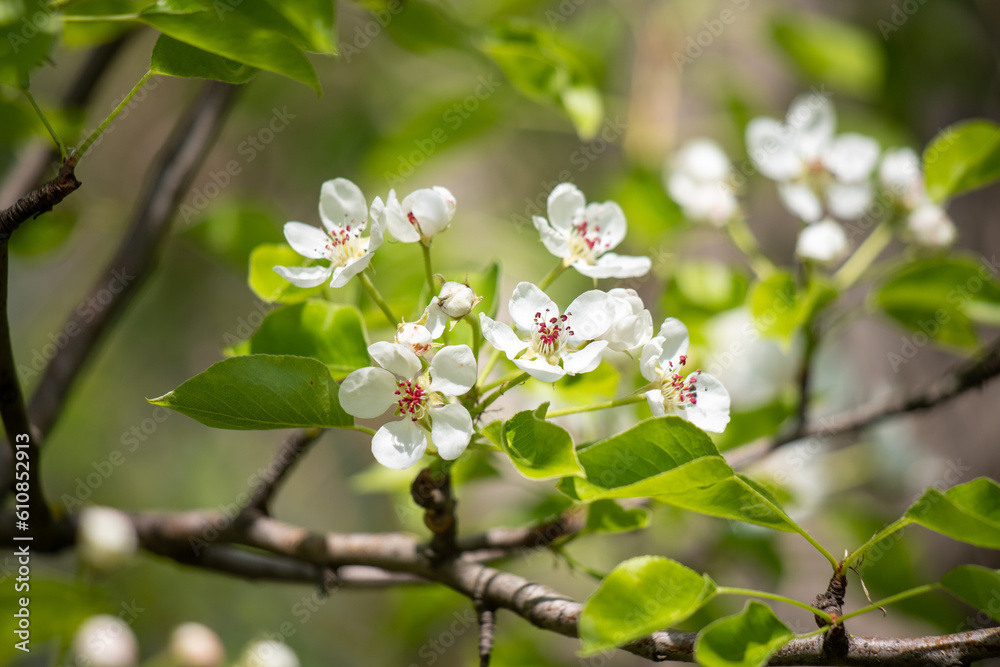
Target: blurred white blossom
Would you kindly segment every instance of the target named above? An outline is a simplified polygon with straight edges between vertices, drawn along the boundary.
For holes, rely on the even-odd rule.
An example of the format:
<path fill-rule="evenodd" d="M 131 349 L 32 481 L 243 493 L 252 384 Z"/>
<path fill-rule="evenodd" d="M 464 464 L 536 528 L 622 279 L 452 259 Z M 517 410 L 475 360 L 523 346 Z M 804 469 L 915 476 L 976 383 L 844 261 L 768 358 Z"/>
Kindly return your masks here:
<path fill-rule="evenodd" d="M 665 169 L 665 186 L 671 197 L 682 209 L 686 217 L 695 222 L 707 222 L 721 227 L 736 214 L 738 207 L 735 193 L 730 183 L 732 169 L 730 161 L 719 145 L 710 139 L 700 138 L 690 141 L 680 148 L 667 162 Z"/>

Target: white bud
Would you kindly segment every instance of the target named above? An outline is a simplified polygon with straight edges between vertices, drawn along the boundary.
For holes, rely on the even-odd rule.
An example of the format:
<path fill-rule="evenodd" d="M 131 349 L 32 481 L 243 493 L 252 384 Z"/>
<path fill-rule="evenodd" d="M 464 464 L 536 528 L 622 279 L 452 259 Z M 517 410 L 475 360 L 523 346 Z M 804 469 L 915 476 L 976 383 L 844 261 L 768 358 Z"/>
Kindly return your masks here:
<path fill-rule="evenodd" d="M 956 237 L 956 231 L 953 223 L 945 211 L 941 207 L 931 203 L 924 203 L 911 212 L 907 220 L 907 227 L 916 243 L 930 247 L 941 247 L 950 245 Z"/>
<path fill-rule="evenodd" d="M 444 202 L 448 212 L 448 220 L 450 221 L 454 216 L 457 206 L 457 201 L 452 193 L 448 189 L 441 186 L 433 186 L 432 190 L 438 194 Z"/>
<path fill-rule="evenodd" d="M 417 356 L 421 356 L 432 348 L 433 340 L 431 333 L 428 328 L 420 324 L 404 322 L 397 327 L 397 331 L 395 335 L 395 343 L 409 347 Z"/>
<path fill-rule="evenodd" d="M 833 264 L 844 258 L 850 250 L 850 245 L 846 234 L 842 226 L 832 218 L 826 218 L 820 221 L 808 224 L 800 233 L 796 248 L 796 253 L 799 257 L 812 260 L 827 265 Z"/>
<path fill-rule="evenodd" d="M 98 615 L 89 618 L 78 628 L 72 643 L 72 651 L 77 658 L 76 662 L 93 667 L 134 667 L 138 661 L 138 644 L 135 635 L 129 626 L 118 617 L 109 615 Z"/>
<path fill-rule="evenodd" d="M 134 526 L 128 516 L 119 510 L 106 507 L 91 507 L 83 510 L 80 515 L 77 538 L 77 551 L 80 557 L 88 566 L 103 572 L 109 572 L 119 569 L 129 562 L 136 552 L 138 541 Z"/>
<path fill-rule="evenodd" d="M 295 653 L 285 644 L 279 641 L 263 640 L 254 643 L 248 646 L 240 663 L 240 667 L 300 667 L 300 663 Z"/>
<path fill-rule="evenodd" d="M 437 298 L 437 303 L 441 310 L 451 318 L 458 319 L 467 315 L 481 300 L 469 286 L 461 283 L 451 281 L 444 284 Z"/>
<path fill-rule="evenodd" d="M 209 628 L 199 623 L 189 622 L 176 627 L 170 638 L 169 651 L 172 661 L 179 667 L 216 667 L 222 664 L 225 659 L 225 649 L 217 634 Z"/>

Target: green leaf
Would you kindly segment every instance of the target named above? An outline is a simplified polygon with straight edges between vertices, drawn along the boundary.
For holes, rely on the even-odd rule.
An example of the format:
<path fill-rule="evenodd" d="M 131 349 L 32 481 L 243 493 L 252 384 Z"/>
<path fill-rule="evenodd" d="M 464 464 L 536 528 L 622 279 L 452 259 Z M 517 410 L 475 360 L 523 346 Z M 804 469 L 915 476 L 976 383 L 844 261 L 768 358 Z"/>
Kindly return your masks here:
<path fill-rule="evenodd" d="M 969 348 L 977 346 L 978 338 L 973 323 L 977 319 L 988 319 L 990 312 L 1000 307 L 1000 286 L 986 266 L 971 258 L 953 257 L 937 257 L 901 262 L 889 271 L 872 292 L 871 303 L 891 318 L 912 331 L 927 338 L 952 345 Z M 908 358 L 913 357 L 904 349 L 899 352 Z M 914 334 L 911 348 L 918 339 Z"/>
<path fill-rule="evenodd" d="M 585 533 L 607 533 L 626 532 L 645 528 L 649 522 L 649 512 L 644 508 L 639 507 L 626 509 L 613 500 L 608 499 L 595 501 L 589 505 Z"/>
<path fill-rule="evenodd" d="M 31 72 L 47 60 L 55 44 L 61 25 L 53 9 L 44 0 L 25 0 L 21 2 L 6 2 L 0 9 L 0 32 L 3 36 L 0 40 L 0 84 L 6 84 L 22 90 L 28 89 Z"/>
<path fill-rule="evenodd" d="M 47 252 L 59 247 L 68 239 L 76 225 L 78 216 L 75 210 L 61 206 L 42 215 L 35 220 L 18 228 L 18 233 L 11 236 L 10 243 L 10 251 L 21 256 L 33 256 Z"/>
<path fill-rule="evenodd" d="M 997 593 L 1000 589 L 1000 571 L 974 565 L 963 565 L 954 568 L 944 575 L 941 580 L 943 587 L 955 596 L 975 608 L 988 613 L 994 620 L 1000 622 L 1000 609 L 996 604 Z"/>
<path fill-rule="evenodd" d="M 960 194 L 994 183 L 1000 176 L 1000 126 L 986 120 L 967 120 L 947 127 L 930 142 L 923 155 L 923 165 L 928 196 L 935 202 L 941 202 Z"/>
<path fill-rule="evenodd" d="M 273 267 L 277 265 L 286 266 L 304 266 L 307 261 L 286 244 L 263 244 L 254 249 L 250 257 L 250 264 L 248 282 L 251 289 L 262 300 L 273 303 L 294 303 L 303 301 L 318 294 L 324 289 L 323 285 L 310 288 L 299 288 L 274 272 Z"/>
<path fill-rule="evenodd" d="M 334 40 L 334 27 L 335 17 L 333 0 L 268 0 L 268 4 L 285 18 L 298 32 L 304 39 L 307 45 L 306 50 L 317 53 L 330 54 L 337 54 L 337 49 Z"/>
<path fill-rule="evenodd" d="M 768 490 L 744 475 L 735 475 L 729 478 L 718 480 L 709 486 L 701 488 L 692 488 L 681 491 L 666 490 L 654 496 L 655 500 L 693 511 L 721 518 L 746 522 L 786 532 L 796 532 L 796 525 L 780 508 L 780 503 Z"/>
<path fill-rule="evenodd" d="M 716 594 L 716 584 L 706 575 L 702 575 L 668 558 L 649 556 L 642 556 L 627 560 L 615 567 L 585 604 L 579 618 L 579 631 L 582 642 L 582 654 L 589 655 L 624 644 L 655 631 L 669 627 L 686 619 L 707 603 Z"/>
<path fill-rule="evenodd" d="M 739 614 L 714 621 L 699 632 L 695 647 L 695 660 L 704 667 L 763 667 L 772 655 L 794 637 L 793 632 L 779 619 L 767 605 L 755 600 L 750 600 Z"/>
<path fill-rule="evenodd" d="M 544 420 L 544 414 L 548 404 L 544 404 L 537 410 L 519 412 L 504 423 L 500 440 L 500 445 L 507 454 L 518 471 L 528 479 L 543 480 L 583 474 L 569 433 L 560 427 Z"/>
<path fill-rule="evenodd" d="M 314 359 L 291 356 L 253 355 L 223 360 L 183 383 L 172 391 L 149 402 L 184 414 L 210 427 L 241 430 L 260 430 L 302 427 L 340 427 L 353 425 L 353 419 L 342 410 L 338 398 L 338 386 L 323 363 Z"/>
<path fill-rule="evenodd" d="M 197 4 L 188 2 L 179 5 L 175 2 L 158 3 L 142 13 L 139 18 L 145 23 L 177 40 L 211 53 L 254 67 L 274 72 L 310 86 L 320 95 L 321 89 L 317 76 L 310 62 L 302 52 L 288 37 L 273 29 L 258 25 L 246 17 L 244 11 L 238 11 L 230 14 L 218 12 L 214 9 L 190 12 Z"/>
<path fill-rule="evenodd" d="M 169 76 L 208 79 L 216 80 L 234 84 L 242 84 L 251 80 L 258 70 L 230 59 L 203 50 L 176 40 L 162 33 L 153 48 L 150 65 L 151 73 Z"/>
<path fill-rule="evenodd" d="M 787 271 L 777 271 L 755 284 L 751 290 L 750 299 L 751 311 L 758 329 L 767 336 L 789 342 L 793 334 L 802 326 L 812 320 L 816 313 L 836 297 L 837 292 L 829 282 L 819 278 L 814 278 L 804 291 L 799 290 L 793 277 Z"/>
<path fill-rule="evenodd" d="M 784 15 L 773 23 L 773 35 L 776 42 L 788 55 L 801 73 L 809 80 L 861 96 L 876 94 L 881 88 L 885 71 L 885 55 L 880 44 L 869 31 L 863 31 L 850 24 L 813 14 L 796 13 Z"/>
<path fill-rule="evenodd" d="M 982 547 L 1000 549 L 1000 485 L 988 478 L 982 477 L 951 488 L 943 493 L 935 488 L 928 488 L 920 499 L 908 508 L 904 516 L 913 522 L 957 540 Z"/>
<path fill-rule="evenodd" d="M 356 307 L 336 304 L 321 300 L 309 300 L 303 303 L 287 306 L 268 313 L 258 330 L 241 350 L 241 354 L 256 354 L 289 355 L 314 358 L 327 365 L 334 377 L 341 379 L 352 371 L 370 364 L 367 348 L 367 336 L 360 312 Z"/>

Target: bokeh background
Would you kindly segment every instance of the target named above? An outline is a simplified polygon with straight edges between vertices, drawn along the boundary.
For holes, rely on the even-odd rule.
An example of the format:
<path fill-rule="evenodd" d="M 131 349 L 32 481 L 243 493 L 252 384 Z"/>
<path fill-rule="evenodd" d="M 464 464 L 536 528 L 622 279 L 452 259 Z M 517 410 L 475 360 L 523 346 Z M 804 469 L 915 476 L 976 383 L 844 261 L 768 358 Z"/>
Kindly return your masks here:
<path fill-rule="evenodd" d="M 436 264 L 453 278 L 501 262 L 504 302 L 518 280 L 539 281 L 553 263 L 529 223 L 555 183 L 572 180 L 594 201 L 617 200 L 629 218 L 628 252 L 654 257 L 654 277 L 635 286 L 659 320 L 670 314 L 685 319 L 707 367 L 720 314 L 743 303 L 750 275 L 724 234 L 687 223 L 661 186 L 664 160 L 687 138 L 707 135 L 719 141 L 738 165 L 746 160 L 742 128 L 755 115 L 783 116 L 790 100 L 811 88 L 828 92 L 838 112 L 838 128 L 874 135 L 883 145 L 922 148 L 942 127 L 969 117 L 997 118 L 1000 8 L 988 1 L 882 0 L 869 2 L 496 0 L 474 3 L 404 3 L 396 14 L 378 3 L 338 2 L 339 59 L 314 58 L 325 95 L 266 72 L 247 85 L 184 204 L 156 274 L 94 358 L 45 448 L 44 482 L 53 500 L 134 510 L 224 508 L 248 490 L 247 479 L 271 460 L 282 433 L 218 431 L 146 403 L 222 358 L 224 348 L 249 335 L 269 308 L 247 287 L 248 255 L 258 243 L 282 241 L 280 225 L 290 219 L 316 224 L 320 183 L 340 175 L 357 182 L 368 197 L 444 184 L 458 199 L 456 221 L 435 246 Z M 148 658 L 162 649 L 173 626 L 195 619 L 219 631 L 233 657 L 252 639 L 280 634 L 308 665 L 464 665 L 473 662 L 477 637 L 465 599 L 438 587 L 335 593 L 318 603 L 309 587 L 248 583 L 143 555 L 123 571 L 101 578 L 80 575 L 74 554 L 34 559 L 33 577 L 73 583 L 34 603 L 35 624 L 68 632 L 91 611 L 132 609 L 130 621 Z M 781 451 L 755 469 L 764 478 L 785 470 L 789 506 L 832 552 L 855 547 L 901 512 L 926 486 L 999 475 L 996 387 L 987 387 L 927 414 L 905 417 L 855 436 Z M 152 159 L 201 83 L 155 77 L 77 171 L 84 186 L 54 212 L 25 226 L 11 266 L 10 306 L 16 353 L 29 393 L 38 354 L 43 358 L 116 245 Z M 572 543 L 570 553 L 583 564 L 605 572 L 626 557 L 648 553 L 673 557 L 725 584 L 760 586 L 808 601 L 827 586 L 826 563 L 798 538 L 657 507 L 650 529 L 609 539 L 594 535 Z M 314 448 L 278 497 L 276 516 L 322 531 L 422 530 L 405 494 L 407 477 L 376 471 L 364 436 L 331 432 Z M 823 342 L 817 362 L 815 410 L 827 414 L 928 382 L 965 354 L 926 346 L 896 369 L 888 358 L 902 346 L 906 332 L 866 311 L 863 288 L 844 297 L 857 313 Z M 525 484 L 500 457 L 471 457 L 458 490 L 461 530 L 524 524 L 559 507 L 551 484 Z M 526 29 L 575 64 L 571 73 L 599 90 L 603 107 L 573 117 L 499 68 L 482 35 Z M 865 581 L 875 598 L 940 576 L 955 563 L 1000 564 L 994 555 L 913 528 L 864 566 Z M 940 594 L 863 617 L 849 627 L 854 635 L 936 634 L 983 626 L 984 619 Z M 573 640 L 548 635 L 501 611 L 493 665 L 640 664 L 625 653 L 580 660 Z M 772 183 L 753 177 L 741 194 L 750 225 L 775 263 L 792 265 L 798 223 L 780 206 Z M 990 259 L 1000 247 L 1000 194 L 995 187 L 963 197 L 950 208 L 962 250 Z M 131 35 L 77 127 L 95 127 L 144 72 L 156 34 L 147 29 Z M 404 287 L 422 280 L 416 248 L 392 244 L 375 256 L 376 280 L 411 317 L 418 308 Z M 68 37 L 32 83 L 37 98 L 52 107 L 73 79 L 90 37 L 80 31 Z M 0 167 L 16 169 L 19 156 L 41 141 L 21 99 L 0 99 Z M 544 552 L 503 565 L 582 600 L 595 588 L 594 580 Z M 583 439 L 646 415 L 643 406 L 566 423 Z M 766 406 L 754 405 L 755 380 L 770 371 L 753 368 L 747 402 L 766 429 L 787 415 L 788 385 Z M 551 291 L 561 304 L 590 286 L 585 278 L 567 273 Z M 693 629 L 743 604 L 731 598 L 714 603 L 683 626 Z M 126 461 L 94 486 L 85 481 L 117 449 Z M 56 664 L 56 641 L 17 662 L 21 665 Z M 381 324 L 352 284 L 334 297 L 364 305 L 373 335 Z M 813 628 L 808 614 L 777 609 L 796 632 Z M 549 387 L 504 406 L 506 410 L 552 395 Z M 222 188 L 219 175 L 232 160 L 241 168 Z M 619 378 L 609 371 L 598 390 L 614 391 Z M 847 604 L 866 604 L 854 579 Z M 727 446 L 752 438 L 749 429 L 723 442 Z M 775 347 L 776 367 L 791 352 Z M 7 554 L 0 580 L 13 576 Z"/>

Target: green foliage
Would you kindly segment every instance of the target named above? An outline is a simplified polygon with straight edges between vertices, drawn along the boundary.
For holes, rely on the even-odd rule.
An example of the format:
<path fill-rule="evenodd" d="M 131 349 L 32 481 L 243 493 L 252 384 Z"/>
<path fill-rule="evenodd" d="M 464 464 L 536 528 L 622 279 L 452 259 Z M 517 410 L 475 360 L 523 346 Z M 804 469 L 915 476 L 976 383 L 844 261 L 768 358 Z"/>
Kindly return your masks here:
<path fill-rule="evenodd" d="M 685 322 L 689 329 L 696 330 L 713 316 L 742 305 L 747 295 L 748 285 L 746 277 L 740 272 L 720 262 L 707 260 L 681 260 L 672 263 L 672 278 L 669 282 L 663 296 L 663 311 Z"/>
<path fill-rule="evenodd" d="M 647 527 L 650 519 L 648 510 L 640 507 L 626 509 L 613 500 L 608 499 L 595 501 L 589 504 L 585 533 L 607 533 L 626 532 L 641 529 Z"/>
<path fill-rule="evenodd" d="M 934 257 L 910 261 L 899 261 L 877 285 L 871 295 L 871 303 L 891 318 L 911 331 L 920 332 L 938 342 L 964 347 L 976 346 L 978 339 L 974 326 L 974 321 L 995 321 L 1000 313 L 1000 285 L 983 264 L 964 257 Z"/>
<path fill-rule="evenodd" d="M 183 237 L 192 241 L 205 251 L 218 258 L 245 276 L 251 256 L 257 246 L 270 243 L 289 249 L 285 243 L 279 227 L 275 224 L 275 216 L 269 209 L 246 201 L 233 202 L 221 202 L 210 207 L 201 218 L 197 220 L 183 232 Z M 295 262 L 300 261 L 302 257 L 295 255 Z"/>
<path fill-rule="evenodd" d="M 967 192 L 990 184 L 1000 179 L 1000 128 L 995 123 L 985 120 L 973 120 L 957 123 L 944 129 L 929 144 L 923 154 L 923 165 L 928 196 L 934 201 L 941 202 Z"/>
<path fill-rule="evenodd" d="M 904 516 L 908 520 L 957 540 L 986 548 L 1000 549 L 1000 486 L 990 478 L 981 477 L 942 492 L 935 488 L 930 488 L 912 505 L 908 508 Z"/>
<path fill-rule="evenodd" d="M 369 365 L 367 333 L 360 312 L 356 307 L 333 304 L 326 301 L 313 299 L 302 303 L 285 306 L 267 314 L 256 333 L 234 351 L 240 354 L 288 355 L 314 358 L 326 364 L 335 378 L 341 379 L 355 369 Z"/>
<path fill-rule="evenodd" d="M 763 667 L 774 653 L 794 637 L 793 633 L 773 612 L 768 605 L 751 599 L 739 614 L 719 619 L 706 626 L 699 634 L 695 646 L 695 660 L 704 667 Z"/>
<path fill-rule="evenodd" d="M 53 11 L 44 0 L 24 0 L 19 2 L 5 2 L 0 8 L 0 32 L 4 37 L 0 41 L 0 83 L 24 90 L 29 88 L 30 74 L 46 60 L 55 45 L 60 25 Z"/>
<path fill-rule="evenodd" d="M 73 209 L 61 207 L 45 214 L 30 224 L 23 225 L 18 229 L 18 233 L 10 237 L 10 249 L 13 253 L 24 256 L 31 256 L 43 254 L 59 247 L 69 238 L 76 226 L 78 215 Z"/>
<path fill-rule="evenodd" d="M 583 475 L 570 435 L 562 428 L 543 419 L 549 404 L 544 404 L 535 410 L 519 412 L 504 422 L 499 428 L 491 424 L 488 432 L 484 428 L 484 434 L 507 453 L 515 467 L 526 478 L 536 480 L 556 479 L 569 475 Z"/>
<path fill-rule="evenodd" d="M 987 613 L 996 621 L 1000 622 L 1000 609 L 996 605 L 996 595 L 1000 587 L 1000 571 L 974 565 L 964 565 L 953 568 L 941 578 L 941 585 L 952 594 L 975 608 Z"/>
<path fill-rule="evenodd" d="M 234 84 L 242 84 L 251 80 L 258 70 L 222 56 L 216 55 L 161 34 L 153 48 L 150 64 L 150 71 L 155 74 L 180 77 L 212 79 Z"/>
<path fill-rule="evenodd" d="M 310 288 L 298 288 L 274 272 L 273 266 L 301 266 L 305 260 L 286 244 L 264 244 L 254 249 L 250 257 L 248 282 L 251 289 L 262 300 L 273 303 L 298 303 L 318 294 L 324 289 L 323 285 Z"/>
<path fill-rule="evenodd" d="M 702 575 L 671 559 L 651 556 L 641 556 L 620 563 L 603 581 L 595 593 L 588 598 L 580 615 L 579 628 L 583 654 L 590 655 L 628 642 L 655 631 L 669 627 L 686 619 L 712 599 L 716 592 L 716 585 L 708 575 Z"/>
<path fill-rule="evenodd" d="M 338 398 L 338 385 L 334 382 L 326 365 L 318 360 L 302 357 L 259 354 L 223 360 L 183 383 L 172 391 L 149 402 L 182 413 L 210 427 L 241 430 L 259 430 L 300 427 L 341 427 L 353 425 L 353 419 L 342 410 Z"/>
<path fill-rule="evenodd" d="M 838 296 L 836 290 L 829 281 L 818 276 L 814 276 L 805 289 L 799 288 L 795 280 L 788 271 L 777 271 L 758 281 L 751 289 L 749 300 L 754 321 L 758 328 L 764 335 L 781 340 L 787 343 L 798 329 L 813 319 L 816 313 Z"/>

